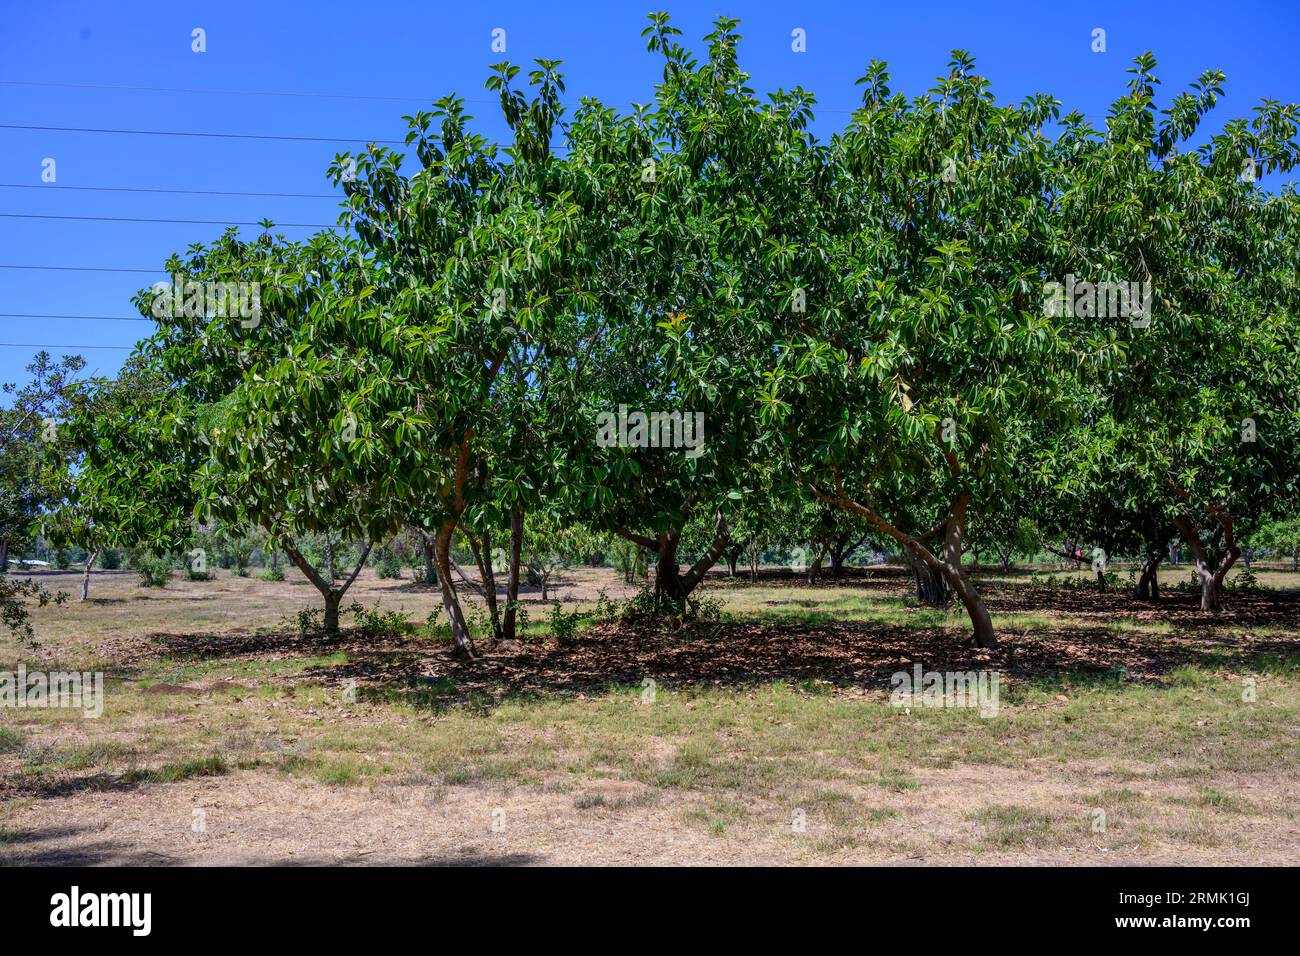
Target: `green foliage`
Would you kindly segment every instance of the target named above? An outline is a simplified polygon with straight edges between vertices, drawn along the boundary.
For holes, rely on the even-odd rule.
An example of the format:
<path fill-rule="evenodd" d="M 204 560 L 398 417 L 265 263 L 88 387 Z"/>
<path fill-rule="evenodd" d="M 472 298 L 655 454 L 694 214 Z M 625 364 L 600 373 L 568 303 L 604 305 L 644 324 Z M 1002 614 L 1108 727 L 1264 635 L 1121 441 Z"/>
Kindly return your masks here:
<path fill-rule="evenodd" d="M 403 567 L 400 559 L 392 551 L 386 551 L 375 561 L 375 568 L 377 576 L 382 579 L 396 579 L 402 576 Z"/>
<path fill-rule="evenodd" d="M 165 587 L 172 576 L 173 572 L 172 562 L 167 558 L 151 554 L 144 554 L 136 557 L 133 563 L 134 569 L 140 574 L 140 583 L 141 587 L 161 588 Z"/>
<path fill-rule="evenodd" d="M 576 635 L 580 627 L 582 616 L 576 611 L 566 615 L 560 602 L 555 602 L 546 618 L 547 629 L 560 645 L 570 643 Z"/>
<path fill-rule="evenodd" d="M 401 610 L 382 611 L 377 601 L 373 609 L 368 609 L 359 603 L 354 603 L 347 609 L 354 615 L 356 626 L 365 633 L 372 636 L 405 635 L 413 632 L 414 628 Z"/>
<path fill-rule="evenodd" d="M 34 636 L 26 601 L 33 598 L 39 607 L 51 603 L 62 605 L 67 599 L 67 594 L 63 592 L 52 593 L 35 581 L 15 579 L 4 573 L 0 573 L 0 625 L 18 637 L 31 640 Z"/>
<path fill-rule="evenodd" d="M 299 610 L 289 619 L 284 623 L 291 623 L 302 636 L 319 633 L 323 630 L 323 612 L 322 608 L 308 607 Z"/>

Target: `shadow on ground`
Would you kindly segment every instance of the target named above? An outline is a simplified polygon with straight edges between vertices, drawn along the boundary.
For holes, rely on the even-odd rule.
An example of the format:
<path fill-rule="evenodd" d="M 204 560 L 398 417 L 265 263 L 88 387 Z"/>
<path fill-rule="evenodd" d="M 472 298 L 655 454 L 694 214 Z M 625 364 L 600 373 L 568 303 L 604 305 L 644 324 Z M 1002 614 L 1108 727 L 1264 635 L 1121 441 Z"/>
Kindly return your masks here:
<path fill-rule="evenodd" d="M 365 694 L 421 694 L 449 703 L 472 696 L 497 700 L 513 694 L 574 694 L 652 679 L 663 686 L 734 686 L 781 681 L 821 680 L 832 684 L 888 688 L 890 674 L 917 664 L 936 671 L 996 670 L 1010 683 L 1070 675 L 1118 676 L 1132 680 L 1154 680 L 1182 665 L 1248 665 L 1267 655 L 1290 657 L 1300 650 L 1300 592 L 1233 593 L 1221 614 L 1201 613 L 1197 593 L 1171 591 L 1156 605 L 1138 601 L 1127 593 L 1035 587 L 1019 582 L 983 586 L 990 610 L 1000 622 L 998 648 L 973 648 L 960 606 L 952 609 L 945 625 L 935 623 L 933 611 L 893 603 L 894 611 L 917 617 L 916 624 L 835 619 L 834 605 L 810 611 L 810 619 L 726 622 L 672 630 L 611 624 L 592 627 L 570 642 L 515 645 L 468 662 L 452 658 L 447 643 L 396 635 L 376 636 L 353 630 L 333 638 L 295 633 L 155 635 L 151 639 L 171 656 L 196 659 L 249 659 L 346 654 L 347 663 L 320 666 L 281 680 L 286 683 L 357 681 Z M 905 598 L 910 584 L 903 573 L 860 572 L 849 579 L 860 586 L 868 579 L 885 597 Z M 1033 621 L 1017 622 L 1018 614 L 1032 615 Z M 827 588 L 844 586 L 829 578 Z"/>

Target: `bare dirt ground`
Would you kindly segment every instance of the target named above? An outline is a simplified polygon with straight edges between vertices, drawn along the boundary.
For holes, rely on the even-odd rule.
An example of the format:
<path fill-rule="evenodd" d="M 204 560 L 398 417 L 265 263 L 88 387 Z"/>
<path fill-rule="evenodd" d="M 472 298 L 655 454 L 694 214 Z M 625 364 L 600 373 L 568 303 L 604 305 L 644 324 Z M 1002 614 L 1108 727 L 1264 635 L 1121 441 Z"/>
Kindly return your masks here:
<path fill-rule="evenodd" d="M 989 597 L 1003 643 L 992 652 L 969 648 L 962 616 L 911 606 L 905 576 L 887 569 L 811 586 L 776 572 L 754 584 L 714 577 L 707 592 L 723 605 L 722 622 L 677 630 L 592 621 L 574 640 L 560 644 L 543 633 L 470 663 L 456 661 L 433 633 L 305 637 L 281 621 L 316 597 L 306 585 L 228 577 L 148 591 L 127 574 L 96 575 L 91 602 L 37 611 L 38 646 L 0 645 L 0 667 L 102 667 L 110 678 L 105 713 L 98 721 L 57 710 L 0 710 L 0 862 L 11 864 L 576 864 L 941 865 L 966 863 L 1288 865 L 1300 840 L 1300 593 L 1280 590 L 1232 594 L 1223 615 L 1200 615 L 1193 594 L 1172 591 L 1157 609 L 1126 596 L 989 580 Z M 890 674 L 920 663 L 928 670 L 996 670 L 1004 687 L 999 716 L 889 705 Z M 350 598 L 424 619 L 434 605 L 428 590 L 364 574 Z M 569 571 L 559 596 L 577 606 L 633 592 L 608 570 Z M 533 621 L 545 610 L 531 594 Z"/>
<path fill-rule="evenodd" d="M 98 792 L 55 798 L 19 818 L 25 831 L 10 841 L 11 862 L 62 865 L 718 865 L 883 865 L 1293 865 L 1300 825 L 1242 818 L 1228 826 L 1200 823 L 1201 830 L 1173 840 L 1111 846 L 1103 836 L 1065 846 L 987 846 L 983 824 L 973 819 L 953 828 L 979 802 L 1028 808 L 1048 817 L 1069 805 L 1088 806 L 1084 789 L 1059 785 L 1049 768 L 1027 771 L 957 767 L 923 774 L 919 791 L 883 799 L 864 791 L 879 812 L 897 814 L 876 826 L 871 842 L 834 846 L 829 827 L 812 820 L 801 833 L 789 822 L 745 815 L 723 836 L 684 821 L 682 804 L 576 809 L 573 795 L 514 788 L 471 786 L 443 790 L 415 785 L 352 787 L 307 784 L 267 772 L 241 772 L 122 793 Z M 1241 785 L 1295 808 L 1300 789 L 1294 776 L 1257 778 Z M 1140 787 L 1144 801 L 1187 798 L 1195 789 L 1147 783 Z M 584 793 L 617 800 L 638 790 L 609 780 L 586 788 Z"/>

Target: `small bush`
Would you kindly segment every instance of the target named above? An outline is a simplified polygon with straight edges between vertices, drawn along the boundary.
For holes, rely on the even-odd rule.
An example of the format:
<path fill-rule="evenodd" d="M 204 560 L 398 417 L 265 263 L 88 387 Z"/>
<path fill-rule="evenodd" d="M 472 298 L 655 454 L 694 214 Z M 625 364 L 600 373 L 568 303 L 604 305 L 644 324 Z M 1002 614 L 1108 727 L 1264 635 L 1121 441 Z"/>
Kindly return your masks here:
<path fill-rule="evenodd" d="M 577 611 L 565 616 L 561 603 L 556 602 L 547 618 L 548 629 L 558 642 L 563 644 L 572 640 L 577 633 L 581 618 Z"/>
<path fill-rule="evenodd" d="M 121 568 L 123 559 L 121 550 L 114 548 L 107 548 L 101 554 L 99 558 L 100 568 L 104 570 L 116 570 Z"/>
<path fill-rule="evenodd" d="M 1228 590 L 1239 592 L 1254 592 L 1260 589 L 1257 576 L 1252 568 L 1242 568 L 1232 581 L 1227 582 L 1226 586 Z"/>
<path fill-rule="evenodd" d="M 316 633 L 323 630 L 323 612 L 321 608 L 308 607 L 300 610 L 291 618 L 292 622 L 296 627 L 300 634 L 306 635 L 310 633 Z"/>
<path fill-rule="evenodd" d="M 375 562 L 375 569 L 378 577 L 382 579 L 396 579 L 402 577 L 402 563 L 398 557 L 390 552 L 383 555 Z"/>
<path fill-rule="evenodd" d="M 268 565 L 260 570 L 256 576 L 261 580 L 271 582 L 285 581 L 285 574 L 283 568 L 279 566 L 272 566 Z"/>
<path fill-rule="evenodd" d="M 619 611 L 618 603 L 609 598 L 605 589 L 601 588 L 598 593 L 598 597 L 595 612 L 597 618 L 603 622 L 607 623 L 611 623 L 617 618 Z"/>
<path fill-rule="evenodd" d="M 173 571 L 170 561 L 165 558 L 152 555 L 142 555 L 134 562 L 135 570 L 139 573 L 142 587 L 153 587 L 160 588 L 165 587 L 172 575 Z"/>
<path fill-rule="evenodd" d="M 377 601 L 373 609 L 368 609 L 359 603 L 353 603 L 348 609 L 355 617 L 357 626 L 368 635 L 403 634 L 409 633 L 414 629 L 403 612 L 397 610 L 386 612 L 380 610 L 380 605 Z"/>

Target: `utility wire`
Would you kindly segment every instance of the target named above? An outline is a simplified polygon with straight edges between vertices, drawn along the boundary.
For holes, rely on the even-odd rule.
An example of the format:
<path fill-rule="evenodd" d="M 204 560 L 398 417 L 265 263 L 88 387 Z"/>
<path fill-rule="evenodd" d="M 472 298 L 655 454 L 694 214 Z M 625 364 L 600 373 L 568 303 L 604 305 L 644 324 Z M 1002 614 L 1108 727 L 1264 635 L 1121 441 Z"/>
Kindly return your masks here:
<path fill-rule="evenodd" d="M 214 138 L 245 140 L 261 140 L 303 142 L 349 143 L 363 143 L 402 146 L 410 146 L 405 140 L 381 139 L 362 137 L 307 136 L 173 130 L 152 130 L 51 126 L 20 124 L 0 124 L 0 129 L 85 133 L 158 136 Z M 569 146 L 551 146 L 551 152 L 568 151 Z"/>
<path fill-rule="evenodd" d="M 14 313 L 0 312 L 0 317 L 9 318 L 38 318 L 64 320 L 124 321 L 129 322 L 153 322 L 153 319 L 143 317 L 86 315 L 31 313 Z"/>
<path fill-rule="evenodd" d="M 339 194 L 314 194 L 279 192 L 256 192 L 186 189 L 176 188 L 88 186 L 76 185 L 0 183 L 0 188 L 24 188 L 56 191 L 66 190 L 191 195 L 252 197 L 263 198 L 304 198 L 337 199 L 344 198 Z"/>
<path fill-rule="evenodd" d="M 82 345 L 52 344 L 22 343 L 0 342 L 0 347 L 19 348 L 81 350 L 97 349 L 102 350 L 132 350 L 133 346 Z"/>
<path fill-rule="evenodd" d="M 0 264 L 0 269 L 51 271 L 75 271 L 98 272 L 155 274 L 167 272 L 166 268 L 146 269 L 106 267 L 66 266 L 41 265 L 6 264 Z"/>
<path fill-rule="evenodd" d="M 66 82 L 18 80 L 0 80 L 0 84 L 7 85 L 90 89 L 141 92 L 259 96 L 314 98 L 402 102 L 421 102 L 434 103 L 440 96 L 410 96 L 333 93 L 305 91 L 238 90 L 234 89 L 188 88 L 118 85 Z M 465 102 L 488 103 L 498 103 L 499 100 L 487 98 L 462 98 Z"/>
<path fill-rule="evenodd" d="M 195 131 L 121 129 L 47 126 L 19 124 L 0 124 L 0 129 L 132 135 L 215 138 L 232 139 L 318 142 L 358 142 L 381 143 L 387 145 L 406 145 L 405 140 L 388 140 L 359 137 L 304 136 Z"/>
<path fill-rule="evenodd" d="M 168 224 L 188 224 L 242 226 L 262 226 L 262 222 L 250 221 L 206 220 L 194 219 L 170 219 L 100 216 L 84 216 L 39 214 L 0 213 L 0 218 L 37 219 L 56 220 L 122 222 Z M 334 228 L 338 224 L 306 223 L 273 223 L 270 228 L 292 227 L 315 228 Z"/>

